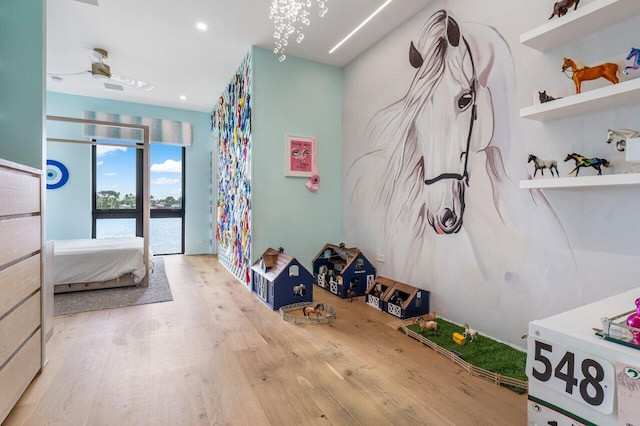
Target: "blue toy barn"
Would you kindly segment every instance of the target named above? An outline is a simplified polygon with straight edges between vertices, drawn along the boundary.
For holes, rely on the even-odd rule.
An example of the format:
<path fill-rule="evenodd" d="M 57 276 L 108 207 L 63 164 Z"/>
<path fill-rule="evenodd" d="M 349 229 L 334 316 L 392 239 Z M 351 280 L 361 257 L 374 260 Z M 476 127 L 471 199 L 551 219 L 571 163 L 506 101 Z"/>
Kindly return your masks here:
<path fill-rule="evenodd" d="M 366 304 L 375 308 L 382 311 L 386 311 L 386 306 L 387 302 L 383 301 L 385 297 L 391 289 L 396 283 L 396 282 L 388 278 L 378 276 L 368 287 L 366 291 Z"/>
<path fill-rule="evenodd" d="M 252 267 L 252 291 L 266 304 L 274 310 L 278 309 L 283 306 L 301 302 L 313 302 L 313 275 L 298 261 L 292 256 L 283 252 L 279 252 L 273 249 L 268 249 L 265 253 Z"/>
<path fill-rule="evenodd" d="M 429 313 L 429 291 L 419 289 L 409 285 L 397 282 L 393 286 L 386 291 L 382 299 L 384 303 L 384 311 L 392 315 L 401 319 L 409 318 Z"/>
<path fill-rule="evenodd" d="M 350 298 L 364 295 L 367 288 L 374 281 L 376 274 L 376 269 L 366 257 L 362 254 L 358 248 L 346 248 L 343 243 L 339 245 L 327 244 L 324 247 L 313 260 L 313 272 L 318 286 L 342 298 Z"/>

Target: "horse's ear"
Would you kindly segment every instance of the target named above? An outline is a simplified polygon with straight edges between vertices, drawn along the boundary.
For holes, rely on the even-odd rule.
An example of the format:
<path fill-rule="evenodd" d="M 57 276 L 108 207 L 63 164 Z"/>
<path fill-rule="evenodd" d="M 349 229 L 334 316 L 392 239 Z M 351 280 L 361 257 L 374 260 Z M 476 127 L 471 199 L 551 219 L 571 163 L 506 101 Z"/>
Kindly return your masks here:
<path fill-rule="evenodd" d="M 459 46 L 460 40 L 460 36 L 461 36 L 459 27 L 456 21 L 453 18 L 449 17 L 447 19 L 447 37 L 449 44 L 455 47 Z"/>
<path fill-rule="evenodd" d="M 410 48 L 409 57 L 410 63 L 414 68 L 419 69 L 422 65 L 424 60 L 421 54 L 416 48 L 413 43 L 413 41 L 412 40 L 410 44 Z"/>

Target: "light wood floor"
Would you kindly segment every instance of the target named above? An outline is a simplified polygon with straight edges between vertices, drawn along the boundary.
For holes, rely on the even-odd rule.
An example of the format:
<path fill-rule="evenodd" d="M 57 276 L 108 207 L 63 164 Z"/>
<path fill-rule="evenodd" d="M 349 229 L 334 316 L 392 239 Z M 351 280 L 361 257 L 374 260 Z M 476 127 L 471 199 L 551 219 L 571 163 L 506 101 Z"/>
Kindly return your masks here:
<path fill-rule="evenodd" d="M 526 397 L 467 374 L 443 357 L 396 331 L 397 323 L 392 317 L 365 305 L 362 299 L 350 304 L 318 288 L 314 288 L 314 300 L 330 303 L 336 307 L 338 318 L 332 325 L 293 325 L 284 321 L 238 282 L 211 256 L 168 256 L 164 261 L 175 301 L 57 317 L 54 321 L 54 333 L 47 346 L 50 363 L 35 380 L 6 421 L 6 425 L 166 425 L 170 424 L 289 425 L 522 425 L 526 424 Z"/>

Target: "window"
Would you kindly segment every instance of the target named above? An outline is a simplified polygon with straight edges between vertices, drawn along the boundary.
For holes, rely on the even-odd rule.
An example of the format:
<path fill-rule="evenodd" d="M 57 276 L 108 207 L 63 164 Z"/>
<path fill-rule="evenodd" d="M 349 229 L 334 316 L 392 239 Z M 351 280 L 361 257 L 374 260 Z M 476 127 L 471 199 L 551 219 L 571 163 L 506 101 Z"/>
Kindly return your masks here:
<path fill-rule="evenodd" d="M 117 147 L 105 145 L 93 146 L 93 227 L 92 234 L 94 238 L 142 236 L 142 175 L 142 150 L 131 147 Z M 152 144 L 150 152 L 151 161 L 150 206 L 150 245 L 153 255 L 184 253 L 184 208 L 183 204 L 184 182 L 184 148 L 177 146 Z"/>
<path fill-rule="evenodd" d="M 289 276 L 291 277 L 295 277 L 299 276 L 299 269 L 298 265 L 291 265 L 289 269 Z"/>

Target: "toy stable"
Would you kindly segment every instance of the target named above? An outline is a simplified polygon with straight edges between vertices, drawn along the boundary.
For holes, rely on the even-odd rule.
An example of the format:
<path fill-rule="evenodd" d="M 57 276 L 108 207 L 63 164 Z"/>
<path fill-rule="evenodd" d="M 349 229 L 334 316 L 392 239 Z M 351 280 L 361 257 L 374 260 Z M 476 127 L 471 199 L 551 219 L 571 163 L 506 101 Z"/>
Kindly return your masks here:
<path fill-rule="evenodd" d="M 347 248 L 342 244 L 338 245 L 330 244 L 326 244 L 313 260 L 313 271 L 317 286 L 322 288 L 342 298 L 363 296 L 367 289 L 368 285 L 373 282 L 376 274 L 376 269 L 358 248 Z"/>
<path fill-rule="evenodd" d="M 424 290 L 399 282 L 394 281 L 384 277 L 379 276 L 370 285 L 366 291 L 366 304 L 401 319 L 419 316 L 430 312 L 429 307 L 429 291 Z"/>
<path fill-rule="evenodd" d="M 311 302 L 313 298 L 313 276 L 296 258 L 289 254 L 269 248 L 263 255 L 252 267 L 252 291 L 261 300 L 275 311 L 283 306 L 303 302 Z"/>

